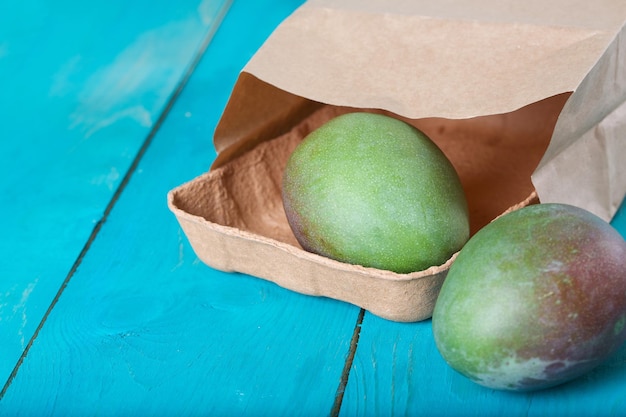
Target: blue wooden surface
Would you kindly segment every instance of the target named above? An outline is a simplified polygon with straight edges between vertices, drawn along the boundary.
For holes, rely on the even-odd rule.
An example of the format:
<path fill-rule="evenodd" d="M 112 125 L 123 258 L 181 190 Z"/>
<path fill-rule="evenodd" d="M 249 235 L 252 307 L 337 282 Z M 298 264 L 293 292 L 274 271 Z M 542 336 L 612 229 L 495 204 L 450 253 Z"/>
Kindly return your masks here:
<path fill-rule="evenodd" d="M 71 1 L 52 2 L 33 0 L 24 2 L 4 2 L 0 14 L 0 200 L 2 238 L 0 242 L 2 287 L 0 291 L 0 376 L 7 376 L 12 370 L 96 225 L 102 217 L 107 205 L 200 45 L 217 12 L 209 3 L 203 6 L 200 0 L 181 2 L 137 2 L 117 1 L 78 3 Z M 158 8 L 158 13 L 145 13 L 147 7 Z"/>
<path fill-rule="evenodd" d="M 151 123 L 119 119 L 100 112 L 89 118 L 90 124 L 69 146 L 86 148 L 75 160 L 55 165 L 58 178 L 49 193 L 72 197 L 75 203 L 56 208 L 41 196 L 34 198 L 41 211 L 32 215 L 34 221 L 46 211 L 46 223 L 37 225 L 55 240 L 65 224 L 74 224 L 76 245 L 49 248 L 51 258 L 61 255 L 58 270 L 39 280 L 50 282 L 47 295 L 15 290 L 18 299 L 3 298 L 3 317 L 21 319 L 15 308 L 29 312 L 41 303 L 42 310 L 28 318 L 34 329 L 59 288 L 63 290 L 20 364 L 19 357 L 33 331 L 27 334 L 16 325 L 3 327 L 2 339 L 17 343 L 19 348 L 2 354 L 3 376 L 7 381 L 0 404 L 0 415 L 222 415 L 263 410 L 274 415 L 289 415 L 295 404 L 319 415 L 331 412 L 359 309 L 336 301 L 293 294 L 270 283 L 245 276 L 212 271 L 197 260 L 165 201 L 167 190 L 206 171 L 215 155 L 210 137 L 240 69 L 277 23 L 297 6 L 299 2 L 270 3 L 237 1 L 186 87 L 160 126 L 155 124 L 205 36 L 210 33 L 211 21 L 174 43 L 177 32 L 166 32 L 168 39 L 152 37 L 138 49 L 118 47 L 130 67 L 149 72 L 146 89 L 117 99 L 109 89 L 135 75 L 115 72 L 95 76 L 98 83 L 91 85 L 116 107 L 118 100 L 137 100 L 136 106 L 154 106 Z M 159 129 L 115 204 L 64 288 L 63 283 L 79 253 L 153 125 Z M 61 125 L 43 150 L 35 150 L 23 141 L 24 153 L 50 163 L 67 149 L 55 152 L 58 142 L 79 128 L 68 123 L 81 101 L 69 96 L 66 110 L 48 116 Z M 100 165 L 101 147 L 118 156 L 117 177 L 97 197 L 89 197 L 93 165 Z M 28 281 L 31 265 L 46 271 L 48 258 L 29 263 L 29 249 L 23 248 L 4 277 L 13 277 L 7 289 Z M 160 73 L 173 49 L 190 49 L 177 76 Z M 32 166 L 32 173 L 7 188 L 51 178 L 47 167 Z M 81 223 L 73 216 L 84 197 L 94 206 L 93 221 Z M 131 43 L 155 31 L 130 22 L 122 27 Z M 24 235 L 20 225 L 14 225 L 15 232 L 31 245 L 47 244 L 43 237 Z M 161 60 L 151 61 L 142 48 L 165 53 Z M 113 52 L 101 65 L 106 69 L 121 56 Z M 157 13 L 166 21 L 175 17 L 165 8 Z M 46 142 L 36 133 L 28 134 L 25 140 Z M 140 21 L 148 6 L 144 4 L 133 17 Z M 195 15 L 198 4 L 187 4 L 188 13 Z M 49 102 L 49 96 L 36 95 L 33 99 Z M 172 78 L 169 87 L 160 83 L 162 78 Z M 152 96 L 162 97 L 158 110 Z M 80 182 L 67 192 L 68 182 Z M 66 22 L 68 33 L 78 29 Z M 98 87 L 104 79 L 111 84 Z M 14 376 L 9 372 L 18 363 Z"/>
<path fill-rule="evenodd" d="M 166 191 L 206 171 L 215 157 L 210 138 L 240 69 L 280 21 L 301 4 L 303 0 L 235 0 L 222 23 L 219 17 L 228 0 L 50 2 L 34 0 L 4 4 L 0 17 L 0 281 L 0 416 L 217 415 L 306 415 L 543 416 L 626 416 L 626 346 L 598 370 L 570 384 L 534 394 L 515 394 L 493 391 L 474 385 L 447 367 L 435 349 L 429 321 L 410 324 L 391 323 L 337 301 L 295 294 L 254 277 L 216 272 L 198 261 L 165 202 Z M 626 210 L 622 209 L 612 223 L 626 235 Z"/>
<path fill-rule="evenodd" d="M 0 6 L 0 138 L 0 228 L 2 232 L 0 270 L 2 285 L 0 292 L 0 376 L 4 381 L 9 376 L 63 283 L 148 134 L 155 124 L 209 29 L 220 2 L 137 2 L 117 1 L 78 3 L 71 1 L 7 1 Z"/>

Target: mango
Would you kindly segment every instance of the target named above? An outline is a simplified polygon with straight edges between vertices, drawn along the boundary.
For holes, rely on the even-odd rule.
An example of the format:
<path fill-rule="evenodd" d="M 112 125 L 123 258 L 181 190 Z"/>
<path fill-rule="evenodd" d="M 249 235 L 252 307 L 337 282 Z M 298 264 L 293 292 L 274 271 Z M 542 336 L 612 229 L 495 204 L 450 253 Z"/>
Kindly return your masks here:
<path fill-rule="evenodd" d="M 438 350 L 451 367 L 475 382 L 490 388 L 515 391 L 529 391 L 547 388 L 569 381 L 586 373 L 604 361 L 626 341 L 626 242 L 611 225 L 583 209 L 563 204 L 540 204 L 523 208 L 501 216 L 476 233 L 461 250 L 451 267 L 440 291 L 432 317 L 432 329 Z"/>
<path fill-rule="evenodd" d="M 306 136 L 289 157 L 283 176 L 282 189 L 283 206 L 290 226 L 297 240 L 304 249 L 338 261 L 402 273 L 409 273 L 445 263 L 469 239 L 469 219 L 466 199 L 458 175 L 449 160 L 430 138 L 414 127 L 393 117 L 365 112 L 354 112 L 335 117 Z"/>

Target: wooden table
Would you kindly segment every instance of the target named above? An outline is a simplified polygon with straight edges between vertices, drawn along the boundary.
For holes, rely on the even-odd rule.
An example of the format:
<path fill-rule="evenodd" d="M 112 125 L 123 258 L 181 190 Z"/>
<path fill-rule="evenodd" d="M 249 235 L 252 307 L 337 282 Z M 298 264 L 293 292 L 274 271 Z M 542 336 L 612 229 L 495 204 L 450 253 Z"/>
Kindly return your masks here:
<path fill-rule="evenodd" d="M 0 416 L 225 416 L 238 415 L 445 416 L 626 416 L 626 347 L 593 373 L 555 389 L 525 395 L 482 389 L 448 368 L 434 346 L 430 321 L 407 324 L 386 321 L 345 303 L 297 294 L 257 278 L 215 271 L 198 261 L 165 201 L 168 190 L 206 171 L 215 157 L 211 135 L 240 70 L 280 21 L 301 4 L 303 0 L 207 0 L 147 1 L 97 0 L 87 2 L 34 0 L 3 3 L 0 15 L 0 325 Z M 620 211 L 612 224 L 626 234 L 626 211 Z"/>

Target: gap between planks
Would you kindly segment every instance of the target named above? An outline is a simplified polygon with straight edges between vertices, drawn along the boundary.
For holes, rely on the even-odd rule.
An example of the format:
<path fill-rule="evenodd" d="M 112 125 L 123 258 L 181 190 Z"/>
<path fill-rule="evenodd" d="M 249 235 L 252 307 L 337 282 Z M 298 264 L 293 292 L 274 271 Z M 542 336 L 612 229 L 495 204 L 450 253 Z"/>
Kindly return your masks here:
<path fill-rule="evenodd" d="M 70 269 L 56 294 L 45 313 L 0 392 L 0 401 L 4 397 L 30 350 L 39 333 L 59 300 L 62 294 L 79 267 L 120 197 L 125 189 L 156 134 L 159 130 L 202 58 L 207 48 L 231 5 L 233 0 L 227 0 L 210 26 L 199 48 L 193 56 L 189 66 L 176 86 L 172 94 L 167 101 L 165 107 L 152 127 L 138 151 L 130 166 L 105 209 L 103 214 L 96 224 L 81 251 Z"/>
<path fill-rule="evenodd" d="M 348 353 L 341 376 L 339 385 L 337 389 L 333 406 L 330 413 L 330 417 L 338 417 L 343 399 L 344 394 L 348 381 L 350 372 L 354 359 L 360 335 L 361 327 L 364 318 L 365 310 L 361 307 L 353 332 Z"/>

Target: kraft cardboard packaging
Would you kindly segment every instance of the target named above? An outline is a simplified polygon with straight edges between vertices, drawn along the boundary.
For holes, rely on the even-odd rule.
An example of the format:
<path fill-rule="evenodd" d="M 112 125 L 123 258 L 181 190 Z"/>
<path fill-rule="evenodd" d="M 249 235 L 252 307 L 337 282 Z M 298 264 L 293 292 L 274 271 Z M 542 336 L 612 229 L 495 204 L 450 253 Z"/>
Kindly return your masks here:
<path fill-rule="evenodd" d="M 619 167 L 626 153 L 626 2 L 615 0 L 571 4 L 566 0 L 517 2 L 512 0 L 457 1 L 309 0 L 279 26 L 241 72 L 213 138 L 218 156 L 207 173 L 170 191 L 167 201 L 199 258 L 213 268 L 250 274 L 304 294 L 329 297 L 352 303 L 388 320 L 411 322 L 430 318 L 443 279 L 456 254 L 444 264 L 406 275 L 334 261 L 302 250 L 291 232 L 282 207 L 281 192 L 282 171 L 291 152 L 309 132 L 339 114 L 354 111 L 371 111 L 392 115 L 418 127 L 433 139 L 456 167 L 468 199 L 472 234 L 504 212 L 538 202 L 560 202 L 578 205 L 610 221 L 626 194 L 626 171 Z"/>

